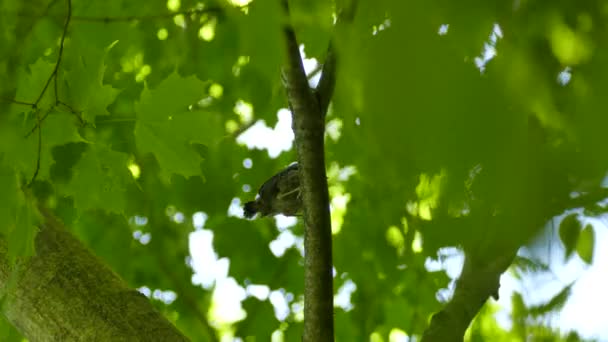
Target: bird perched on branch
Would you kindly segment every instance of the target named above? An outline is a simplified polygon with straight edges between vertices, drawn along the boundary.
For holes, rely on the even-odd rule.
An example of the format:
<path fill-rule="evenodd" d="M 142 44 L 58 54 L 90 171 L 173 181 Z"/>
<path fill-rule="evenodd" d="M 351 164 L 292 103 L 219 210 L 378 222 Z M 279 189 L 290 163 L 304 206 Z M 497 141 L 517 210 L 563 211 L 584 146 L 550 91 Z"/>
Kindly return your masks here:
<path fill-rule="evenodd" d="M 281 214 L 288 216 L 297 216 L 300 212 L 302 208 L 302 203 L 300 191 L 299 168 L 296 162 L 276 174 L 266 181 L 260 188 L 257 196 L 255 200 L 244 204 L 244 216 L 251 219 L 256 213 L 260 213 L 261 216 L 265 216 Z"/>

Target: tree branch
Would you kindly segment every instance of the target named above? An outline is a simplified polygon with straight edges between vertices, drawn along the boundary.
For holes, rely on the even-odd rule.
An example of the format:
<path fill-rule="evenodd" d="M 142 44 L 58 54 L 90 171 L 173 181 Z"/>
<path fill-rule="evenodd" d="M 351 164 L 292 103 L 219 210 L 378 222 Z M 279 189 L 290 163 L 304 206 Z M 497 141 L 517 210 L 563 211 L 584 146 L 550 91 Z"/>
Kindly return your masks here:
<path fill-rule="evenodd" d="M 333 96 L 336 79 L 336 54 L 333 40 L 329 45 L 324 63 L 323 65 L 321 77 L 315 90 L 320 109 L 323 116 L 325 116 L 327 112 L 329 104 Z M 358 0 L 351 0 L 351 2 L 347 8 L 342 9 L 338 16 L 335 27 L 337 32 L 344 24 L 352 22 L 358 4 Z"/>
<path fill-rule="evenodd" d="M 518 247 L 515 248 L 492 260 L 484 260 L 467 254 L 462 273 L 457 282 L 453 297 L 444 307 L 441 311 L 433 315 L 430 326 L 426 329 L 422 338 L 422 342 L 461 342 L 469 325 L 490 296 L 497 294 L 501 275 L 508 268 L 516 254 Z"/>
<path fill-rule="evenodd" d="M 291 27 L 284 27 L 287 57 L 283 71 L 283 80 L 293 117 L 293 127 L 299 164 L 301 191 L 304 209 L 305 239 L 305 277 L 304 330 L 303 341 L 308 342 L 333 341 L 334 336 L 333 315 L 332 241 L 329 200 L 324 154 L 324 119 L 317 100 L 309 86 L 303 66 L 295 33 Z M 285 10 L 288 14 L 287 0 L 283 0 Z"/>
<path fill-rule="evenodd" d="M 310 88 L 303 66 L 298 44 L 293 28 L 287 24 L 284 30 L 286 45 L 286 62 L 282 72 L 283 80 L 293 118 L 293 127 L 299 164 L 301 191 L 304 209 L 305 237 L 305 273 L 304 332 L 303 341 L 334 341 L 333 312 L 332 241 L 329 199 L 324 153 L 324 144 L 325 116 L 334 91 L 336 76 L 336 58 L 333 42 L 329 47 L 318 85 L 314 92 Z M 336 26 L 346 18 L 349 22 L 353 18 L 357 0 L 352 0 L 349 7 L 339 14 Z M 282 0 L 287 17 L 289 17 L 288 0 Z"/>
<path fill-rule="evenodd" d="M 335 88 L 336 72 L 336 58 L 334 50 L 334 44 L 330 43 L 323 66 L 321 77 L 315 90 L 320 109 L 323 116 L 326 115 Z"/>
<path fill-rule="evenodd" d="M 45 116 L 41 118 L 38 106 L 49 86 L 52 80 L 54 80 L 55 106 L 59 103 L 57 84 L 57 75 L 61 64 L 63 53 L 65 40 L 72 13 L 72 0 L 67 0 L 67 12 L 59 47 L 58 56 L 53 70 L 51 74 L 48 78 L 43 88 L 38 97 L 32 106 L 36 113 L 36 124 L 32 132 L 38 128 L 37 154 L 36 167 L 33 176 L 27 186 L 31 186 L 36 179 L 40 169 L 42 138 L 41 127 L 44 120 L 50 112 L 50 108 Z"/>
<path fill-rule="evenodd" d="M 71 4 L 71 0 L 67 0 L 68 7 L 67 14 L 62 33 L 58 55 L 54 68 L 51 74 L 48 78 L 43 88 L 34 104 L 35 107 L 39 104 L 52 80 L 55 79 L 55 98 L 58 102 L 57 93 L 57 74 L 61 63 L 63 52 L 65 39 L 67 34 L 67 30 L 71 19 L 72 9 Z"/>
<path fill-rule="evenodd" d="M 539 221 L 535 221 L 525 230 L 529 233 L 523 235 L 515 229 L 511 230 L 512 236 L 507 240 L 494 237 L 488 241 L 491 246 L 481 253 L 467 253 L 462 273 L 457 282 L 453 297 L 444 307 L 441 311 L 433 315 L 430 326 L 426 330 L 422 338 L 422 342 L 447 341 L 462 341 L 466 330 L 488 298 L 498 293 L 500 276 L 506 271 L 514 259 L 520 246 L 525 243 L 544 222 L 544 217 L 548 219 L 562 213 L 566 210 L 592 205 L 608 198 L 608 189 L 601 188 L 591 192 L 582 194 L 574 198 L 567 198 L 557 203 L 545 207 Z M 501 222 L 507 222 L 508 218 L 496 216 L 489 226 L 496 227 Z"/>

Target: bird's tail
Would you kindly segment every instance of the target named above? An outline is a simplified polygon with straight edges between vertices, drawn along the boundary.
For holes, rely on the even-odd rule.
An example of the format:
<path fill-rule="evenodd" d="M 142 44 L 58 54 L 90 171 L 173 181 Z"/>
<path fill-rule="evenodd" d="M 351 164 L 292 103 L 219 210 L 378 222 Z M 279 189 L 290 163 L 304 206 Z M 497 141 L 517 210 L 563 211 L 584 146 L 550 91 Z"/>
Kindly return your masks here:
<path fill-rule="evenodd" d="M 243 207 L 244 212 L 244 216 L 247 218 L 251 218 L 259 211 L 258 204 L 256 201 L 249 201 L 251 202 L 246 202 Z"/>

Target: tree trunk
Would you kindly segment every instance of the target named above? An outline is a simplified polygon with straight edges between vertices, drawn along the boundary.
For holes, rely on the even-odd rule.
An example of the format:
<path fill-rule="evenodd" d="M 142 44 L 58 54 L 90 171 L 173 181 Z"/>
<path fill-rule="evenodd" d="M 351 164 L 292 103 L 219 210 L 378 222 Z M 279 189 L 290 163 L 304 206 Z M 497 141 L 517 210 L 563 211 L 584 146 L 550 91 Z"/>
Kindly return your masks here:
<path fill-rule="evenodd" d="M 152 306 L 147 298 L 131 288 L 78 241 L 63 226 L 51 213 L 45 211 L 44 221 L 35 240 L 37 255 L 11 268 L 6 257 L 6 240 L 0 241 L 0 295 L 3 299 L 2 313 L 29 341 L 188 341 L 161 313 Z"/>

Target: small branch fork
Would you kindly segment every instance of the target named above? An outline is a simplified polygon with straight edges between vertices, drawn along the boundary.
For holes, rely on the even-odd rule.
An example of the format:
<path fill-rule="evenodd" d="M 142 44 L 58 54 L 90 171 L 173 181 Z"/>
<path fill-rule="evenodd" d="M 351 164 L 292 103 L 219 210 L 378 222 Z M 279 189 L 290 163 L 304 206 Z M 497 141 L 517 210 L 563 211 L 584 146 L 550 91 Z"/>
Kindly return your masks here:
<path fill-rule="evenodd" d="M 304 70 L 298 44 L 294 30 L 289 24 L 283 28 L 286 47 L 286 59 L 282 74 L 284 86 L 293 117 L 293 127 L 300 171 L 300 187 L 304 209 L 305 237 L 305 289 L 303 342 L 334 341 L 333 311 L 332 241 L 328 191 L 324 153 L 324 143 L 325 117 L 335 86 L 336 59 L 333 44 L 330 44 L 317 88 L 313 90 L 309 86 L 307 77 Z M 289 17 L 288 0 L 282 2 L 287 17 Z M 339 14 L 337 25 L 345 18 Z M 355 13 L 353 8 L 349 13 Z"/>
<path fill-rule="evenodd" d="M 52 80 L 53 84 L 55 99 L 55 107 L 61 103 L 58 96 L 58 83 L 57 76 L 62 60 L 65 40 L 70 22 L 72 13 L 72 4 L 71 0 L 67 0 L 67 13 L 62 33 L 58 55 L 53 71 L 49 76 L 44 86 L 35 102 L 31 105 L 35 112 L 36 116 L 36 126 L 25 136 L 27 137 L 37 130 L 38 134 L 36 167 L 33 175 L 28 185 L 29 188 L 36 179 L 40 169 L 41 154 L 42 146 L 42 123 L 53 109 L 51 108 L 42 116 L 40 115 L 41 109 L 37 107 L 47 91 Z M 14 103 L 21 104 L 26 104 L 25 102 L 17 101 L 13 101 Z"/>

